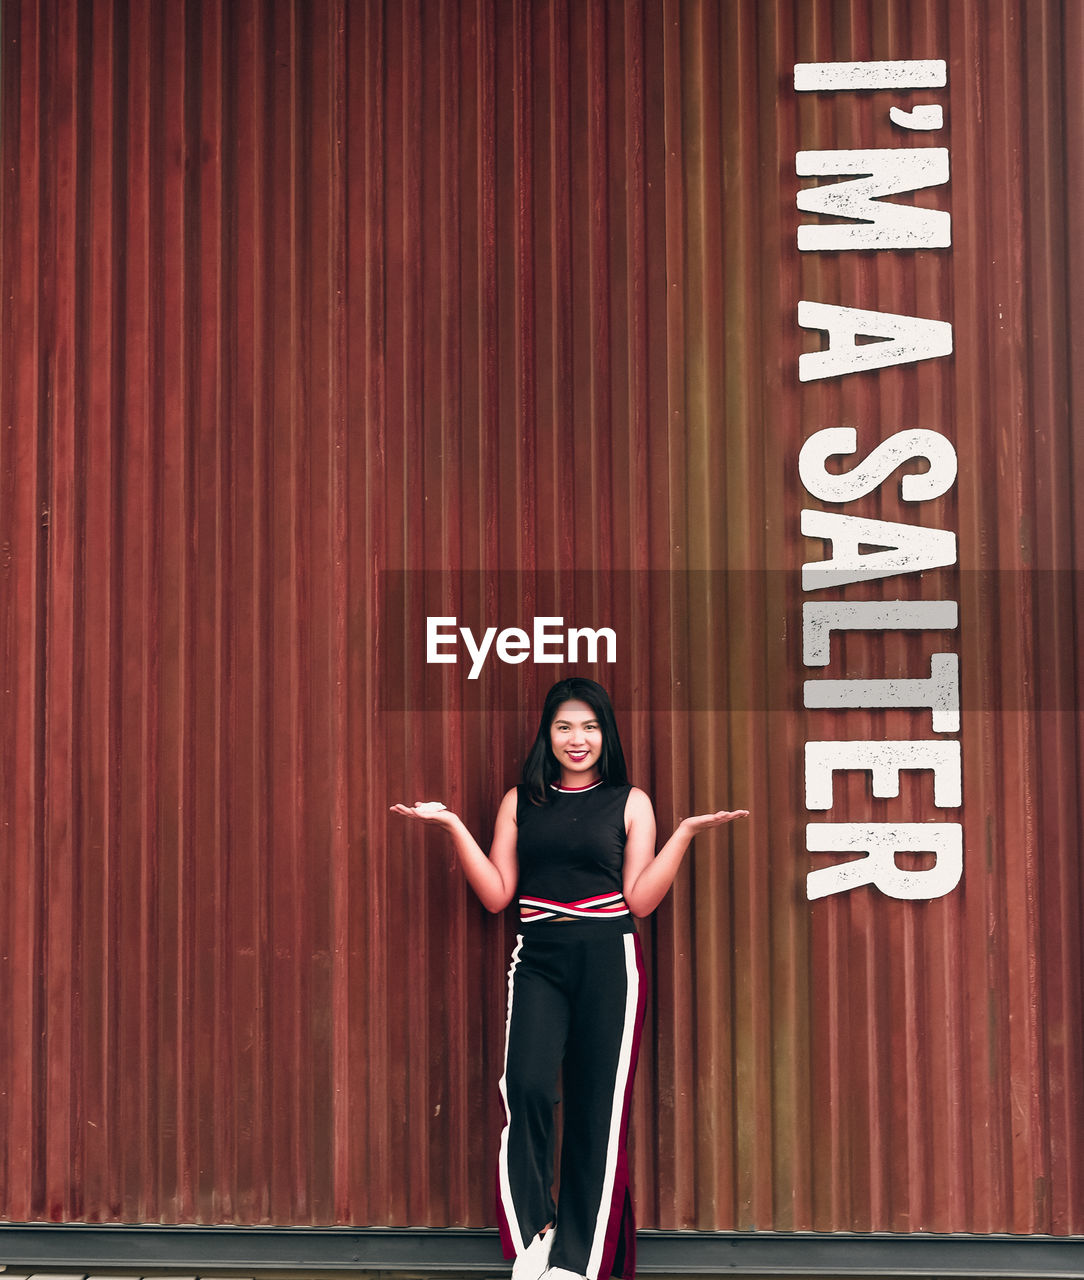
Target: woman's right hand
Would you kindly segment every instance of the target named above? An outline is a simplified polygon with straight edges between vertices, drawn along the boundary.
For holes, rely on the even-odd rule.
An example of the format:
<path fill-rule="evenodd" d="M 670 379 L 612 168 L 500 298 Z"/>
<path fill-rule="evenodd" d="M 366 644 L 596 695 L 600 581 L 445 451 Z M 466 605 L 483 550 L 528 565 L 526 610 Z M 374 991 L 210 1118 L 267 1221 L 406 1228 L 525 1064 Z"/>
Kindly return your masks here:
<path fill-rule="evenodd" d="M 412 806 L 407 806 L 403 804 L 396 804 L 390 807 L 390 811 L 409 817 L 417 818 L 424 822 L 450 828 L 458 821 L 456 814 L 439 802 L 417 802 Z"/>
<path fill-rule="evenodd" d="M 516 828 L 517 789 L 513 788 L 504 796 L 498 811 L 490 857 L 486 855 L 460 817 L 438 801 L 418 802 L 411 806 L 400 804 L 390 806 L 391 812 L 443 828 L 453 841 L 458 859 L 468 881 L 486 909 L 492 912 L 503 910 L 512 900 L 517 885 Z"/>

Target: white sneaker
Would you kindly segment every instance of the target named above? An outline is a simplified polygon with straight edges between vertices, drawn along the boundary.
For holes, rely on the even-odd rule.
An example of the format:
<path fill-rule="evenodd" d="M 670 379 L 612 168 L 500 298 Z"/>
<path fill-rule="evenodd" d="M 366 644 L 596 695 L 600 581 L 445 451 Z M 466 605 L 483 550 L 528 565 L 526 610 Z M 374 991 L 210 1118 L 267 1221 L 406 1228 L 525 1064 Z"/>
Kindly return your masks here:
<path fill-rule="evenodd" d="M 549 1255 L 552 1247 L 555 1229 L 551 1228 L 546 1234 L 536 1236 L 522 1253 L 517 1256 L 512 1271 L 512 1280 L 539 1280 L 547 1270 Z"/>

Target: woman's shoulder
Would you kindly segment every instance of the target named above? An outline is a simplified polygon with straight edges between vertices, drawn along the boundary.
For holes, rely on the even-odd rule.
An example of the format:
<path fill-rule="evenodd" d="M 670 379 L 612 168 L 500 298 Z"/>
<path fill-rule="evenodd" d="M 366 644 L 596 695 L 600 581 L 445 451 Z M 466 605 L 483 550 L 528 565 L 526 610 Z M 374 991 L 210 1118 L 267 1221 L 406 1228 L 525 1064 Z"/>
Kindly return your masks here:
<path fill-rule="evenodd" d="M 638 787 L 629 785 L 626 802 L 626 812 L 653 812 L 653 806 L 650 798 L 647 793 Z"/>
<path fill-rule="evenodd" d="M 513 787 L 504 793 L 497 811 L 498 820 L 507 817 L 517 820 L 519 800 L 519 788 Z"/>
<path fill-rule="evenodd" d="M 532 807 L 529 795 L 529 789 L 524 783 L 519 783 L 507 793 L 505 799 L 510 805 L 515 815 L 517 826 L 521 824 L 526 812 Z"/>
<path fill-rule="evenodd" d="M 632 803 L 651 803 L 647 793 L 627 781 L 623 782 L 606 781 L 597 787 L 597 793 L 600 797 L 619 798 L 626 801 L 635 797 Z"/>

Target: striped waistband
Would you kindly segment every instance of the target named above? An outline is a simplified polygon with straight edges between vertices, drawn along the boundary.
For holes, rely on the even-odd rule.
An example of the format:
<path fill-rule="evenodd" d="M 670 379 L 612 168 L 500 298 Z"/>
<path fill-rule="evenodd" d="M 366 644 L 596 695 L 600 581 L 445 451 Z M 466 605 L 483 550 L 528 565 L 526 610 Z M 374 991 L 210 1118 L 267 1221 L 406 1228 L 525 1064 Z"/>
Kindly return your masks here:
<path fill-rule="evenodd" d="M 520 919 L 522 923 L 533 923 L 562 917 L 580 919 L 597 920 L 628 916 L 630 912 L 620 891 L 571 902 L 560 902 L 531 897 L 519 897 Z"/>

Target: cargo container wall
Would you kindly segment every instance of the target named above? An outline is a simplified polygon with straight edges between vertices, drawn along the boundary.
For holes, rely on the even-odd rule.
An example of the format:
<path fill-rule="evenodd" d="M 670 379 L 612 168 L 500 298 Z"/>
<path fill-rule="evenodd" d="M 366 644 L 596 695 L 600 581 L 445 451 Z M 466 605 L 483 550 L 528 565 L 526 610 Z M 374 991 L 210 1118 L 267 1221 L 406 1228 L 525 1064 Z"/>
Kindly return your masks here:
<path fill-rule="evenodd" d="M 3 7 L 0 415 L 0 1216 L 8 1221 L 489 1225 L 511 921 L 484 914 L 437 837 L 388 814 L 392 801 L 442 797 L 486 841 L 502 791 L 514 782 L 548 682 L 574 665 L 612 688 L 634 780 L 652 794 L 664 830 L 692 811 L 740 804 L 751 820 L 699 839 L 668 900 L 643 928 L 653 991 L 633 1117 L 633 1178 L 642 1225 L 700 1228 L 1084 1233 L 1081 875 L 1084 226 L 1084 8 L 1034 0 L 393 0 L 5 0 Z M 835 678 L 926 673 L 939 650 L 959 657 L 960 728 L 931 734 L 929 710 L 807 710 L 802 568 L 823 550 L 800 530 L 802 508 L 942 529 L 957 539 L 951 565 L 860 588 L 863 598 L 951 599 L 960 623 L 943 633 L 857 632 L 832 639 Z M 952 821 L 963 825 L 964 877 L 943 897 L 905 902 L 866 886 L 810 901 L 806 874 L 834 860 L 807 851 L 805 743 L 933 738 L 960 743 L 963 800 L 938 809 L 927 774 L 905 774 L 899 798 L 871 798 L 867 774 L 836 775 L 832 822 Z M 800 252 L 798 151 L 947 146 L 952 178 L 912 200 L 951 213 L 952 244 L 906 251 Z M 816 430 L 854 426 L 860 456 L 897 431 L 927 428 L 953 444 L 955 484 L 917 509 L 890 483 L 844 507 L 809 496 L 799 476 L 799 451 Z M 800 300 L 951 321 L 952 356 L 802 383 L 798 359 L 825 339 L 797 322 Z M 617 650 L 580 663 L 426 664 L 426 618 L 523 627 L 538 615 L 616 632 Z M 797 92 L 795 63 L 942 58 L 944 88 Z M 941 107 L 941 128 L 921 135 L 891 122 L 889 108 Z"/>

